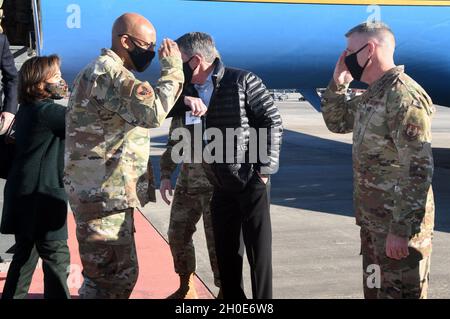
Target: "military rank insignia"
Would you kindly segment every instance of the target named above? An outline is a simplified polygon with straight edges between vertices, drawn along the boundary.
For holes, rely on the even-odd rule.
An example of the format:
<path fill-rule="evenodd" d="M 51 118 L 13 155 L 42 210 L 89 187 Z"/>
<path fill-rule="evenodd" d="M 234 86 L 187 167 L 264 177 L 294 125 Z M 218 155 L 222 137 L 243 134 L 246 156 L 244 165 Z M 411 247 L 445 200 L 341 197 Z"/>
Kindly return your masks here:
<path fill-rule="evenodd" d="M 134 79 L 130 78 L 125 78 L 121 84 L 120 88 L 120 92 L 121 96 L 126 97 L 131 97 L 135 81 Z"/>

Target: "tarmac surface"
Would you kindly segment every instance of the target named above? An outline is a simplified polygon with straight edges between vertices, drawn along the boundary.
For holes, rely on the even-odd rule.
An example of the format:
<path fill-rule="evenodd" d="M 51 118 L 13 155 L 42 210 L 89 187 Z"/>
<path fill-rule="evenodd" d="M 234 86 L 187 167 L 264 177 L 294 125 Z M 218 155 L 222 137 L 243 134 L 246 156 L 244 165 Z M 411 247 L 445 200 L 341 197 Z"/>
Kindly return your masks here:
<path fill-rule="evenodd" d="M 278 103 L 283 119 L 285 130 L 281 155 L 280 171 L 273 177 L 271 193 L 272 203 L 271 209 L 273 240 L 274 297 L 291 299 L 302 298 L 362 298 L 362 273 L 359 238 L 359 228 L 354 224 L 352 199 L 351 134 L 341 135 L 330 133 L 325 126 L 321 114 L 316 112 L 308 103 L 290 100 Z M 434 187 L 436 203 L 436 222 L 429 294 L 429 298 L 450 298 L 450 125 L 450 108 L 439 107 L 433 122 L 433 142 L 435 161 Z M 207 252 L 202 222 L 200 221 L 194 239 L 197 256 L 197 274 L 215 295 L 218 290 L 214 285 Z M 158 193 L 158 203 L 145 206 L 143 213 L 166 240 L 170 209 L 160 198 Z M 165 148 L 170 121 L 166 121 L 162 127 L 152 130 L 152 159 L 155 170 L 159 169 L 159 158 Z M 0 256 L 7 260 L 12 256 L 4 253 L 13 243 L 13 237 L 0 235 Z M 251 288 L 248 265 L 244 262 L 244 280 L 247 296 L 251 298 Z M 3 183 L 0 179 L 0 190 L 2 195 Z M 7 267 L 7 263 L 0 266 L 0 273 L 2 268 Z M 155 173 L 159 185 L 159 172 Z M 0 194 L 0 207 L 3 199 Z"/>

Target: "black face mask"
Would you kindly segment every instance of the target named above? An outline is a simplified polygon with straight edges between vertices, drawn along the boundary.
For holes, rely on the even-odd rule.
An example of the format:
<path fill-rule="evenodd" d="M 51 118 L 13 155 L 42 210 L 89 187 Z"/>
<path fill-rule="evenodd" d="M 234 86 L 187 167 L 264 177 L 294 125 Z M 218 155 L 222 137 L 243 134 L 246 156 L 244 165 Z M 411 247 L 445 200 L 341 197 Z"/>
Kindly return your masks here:
<path fill-rule="evenodd" d="M 368 58 L 366 62 L 363 67 L 360 66 L 357 59 L 357 54 L 362 51 L 362 50 L 368 46 L 368 44 L 366 44 L 360 49 L 354 53 L 349 55 L 345 58 L 345 63 L 354 80 L 361 81 L 362 76 L 364 71 L 368 64 L 371 58 Z"/>
<path fill-rule="evenodd" d="M 155 52 L 153 51 L 147 50 L 140 47 L 130 38 L 130 41 L 134 44 L 135 48 L 131 51 L 128 51 L 130 57 L 135 67 L 137 72 L 142 72 L 146 70 L 150 65 L 155 56 Z"/>
<path fill-rule="evenodd" d="M 54 100 L 58 100 L 62 99 L 66 97 L 68 92 L 68 88 L 67 84 L 64 79 L 62 79 L 57 83 L 46 83 L 45 86 L 45 91 L 49 93 L 50 95 L 49 99 L 50 98 Z"/>
<path fill-rule="evenodd" d="M 189 62 L 195 57 L 191 57 L 187 62 L 183 63 L 183 71 L 185 79 L 185 83 L 186 85 L 191 84 L 192 79 L 193 75 L 193 71 L 189 65 Z"/>

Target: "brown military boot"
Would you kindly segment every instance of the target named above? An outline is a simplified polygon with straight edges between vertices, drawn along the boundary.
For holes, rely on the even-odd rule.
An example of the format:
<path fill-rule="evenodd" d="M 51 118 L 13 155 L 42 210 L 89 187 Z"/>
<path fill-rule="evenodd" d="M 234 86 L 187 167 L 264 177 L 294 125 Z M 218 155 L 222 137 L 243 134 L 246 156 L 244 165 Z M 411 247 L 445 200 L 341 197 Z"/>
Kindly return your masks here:
<path fill-rule="evenodd" d="M 198 297 L 194 283 L 194 274 L 190 274 L 188 275 L 180 275 L 180 285 L 179 287 L 174 293 L 167 297 L 167 299 L 198 299 Z"/>

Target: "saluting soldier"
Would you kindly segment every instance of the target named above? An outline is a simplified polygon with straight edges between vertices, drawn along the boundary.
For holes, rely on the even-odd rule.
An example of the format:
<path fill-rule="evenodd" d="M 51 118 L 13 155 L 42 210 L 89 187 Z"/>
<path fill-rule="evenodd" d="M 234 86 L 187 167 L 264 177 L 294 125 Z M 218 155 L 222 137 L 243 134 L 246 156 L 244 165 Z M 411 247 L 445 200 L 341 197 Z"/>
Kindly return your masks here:
<path fill-rule="evenodd" d="M 184 80 L 181 56 L 177 45 L 174 41 L 165 39 L 159 50 L 161 77 L 154 89 L 149 83 L 138 81 L 130 70 L 142 72 L 149 66 L 155 54 L 156 31 L 152 24 L 141 15 L 128 13 L 121 16 L 115 21 L 112 32 L 112 49 L 102 49 L 101 55 L 82 70 L 76 78 L 67 113 L 67 128 L 65 178 L 66 189 L 76 220 L 80 254 L 83 266 L 84 281 L 80 291 L 81 298 L 129 298 L 139 275 L 135 245 L 133 212 L 135 208 L 155 200 L 153 174 L 149 160 L 150 144 L 149 128 L 159 127 L 181 94 Z"/>
<path fill-rule="evenodd" d="M 354 207 L 357 223 L 361 228 L 361 249 L 363 260 L 364 297 L 369 298 L 426 298 L 429 280 L 432 239 L 434 224 L 434 205 L 432 189 L 433 161 L 431 143 L 431 119 L 435 110 L 430 98 L 423 88 L 404 72 L 404 66 L 396 66 L 394 62 L 395 38 L 391 29 L 382 22 L 361 24 L 347 32 L 348 46 L 337 62 L 333 78 L 322 98 L 322 111 L 327 127 L 334 133 L 353 133 Z M 364 95 L 348 100 L 346 95 L 349 85 L 354 79 L 370 85 Z M 377 277 L 377 268 L 381 273 Z"/>

